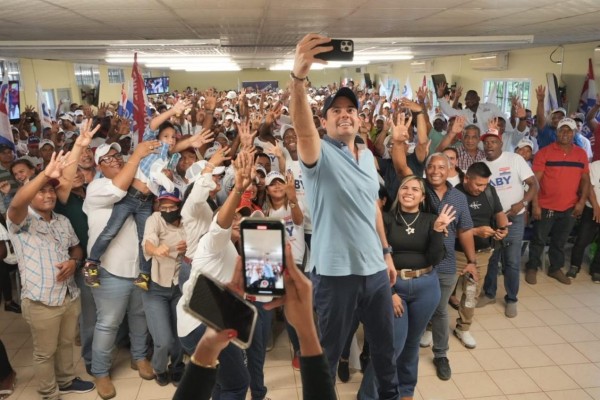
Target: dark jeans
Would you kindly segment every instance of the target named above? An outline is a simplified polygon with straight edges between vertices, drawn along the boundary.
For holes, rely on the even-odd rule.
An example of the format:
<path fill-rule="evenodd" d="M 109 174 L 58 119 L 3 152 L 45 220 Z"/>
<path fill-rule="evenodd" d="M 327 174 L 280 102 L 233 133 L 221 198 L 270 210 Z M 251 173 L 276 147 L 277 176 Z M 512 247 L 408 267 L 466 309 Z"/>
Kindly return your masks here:
<path fill-rule="evenodd" d="M 565 258 L 564 247 L 575 223 L 576 219 L 572 216 L 573 208 L 570 208 L 562 212 L 542 209 L 541 219 L 534 222 L 534 228 L 533 237 L 530 244 L 529 255 L 529 260 L 526 266 L 527 269 L 538 269 L 541 265 L 541 258 L 549 235 L 550 241 L 548 254 L 550 262 L 548 272 L 551 273 L 559 270 L 564 266 Z"/>
<path fill-rule="evenodd" d="M 496 297 L 498 277 L 498 262 L 502 261 L 502 267 L 506 294 L 505 299 L 506 303 L 518 301 L 517 297 L 519 289 L 519 284 L 521 264 L 521 245 L 523 240 L 525 215 L 524 213 L 516 216 L 509 217 L 509 222 L 513 223 L 508 228 L 508 233 L 503 241 L 503 246 L 495 249 L 489 260 L 483 288 L 484 295 L 492 299 Z"/>
<path fill-rule="evenodd" d="M 216 382 L 212 394 L 212 400 L 245 400 L 250 382 L 250 375 L 245 364 L 244 351 L 231 343 L 221 351 L 218 358 L 220 365 L 217 372 Z M 206 325 L 202 324 L 197 328 L 185 337 L 180 337 L 181 344 L 186 353 L 193 354 L 197 344 L 206 330 Z"/>
<path fill-rule="evenodd" d="M 187 280 L 189 280 L 191 272 L 191 264 L 186 262 L 187 261 L 182 260 L 181 263 L 178 278 L 178 282 L 180 290 L 183 294 L 183 286 Z"/>
<path fill-rule="evenodd" d="M 582 214 L 578 235 L 571 253 L 571 265 L 579 268 L 581 267 L 586 247 L 593 242 L 594 239 L 600 230 L 600 225 L 593 220 L 593 209 L 586 206 Z M 596 273 L 600 273 L 600 252 L 597 251 L 590 265 L 590 275 Z"/>
<path fill-rule="evenodd" d="M 3 344 L 1 340 L 0 341 L 0 380 L 3 380 L 11 374 L 13 370 L 9 361 L 9 359 L 4 345 Z"/>
<path fill-rule="evenodd" d="M 330 367 L 330 375 L 335 380 L 337 365 L 356 314 L 364 325 L 366 340 L 370 343 L 371 361 L 377 378 L 380 384 L 379 395 L 380 400 L 397 399 L 399 395 L 398 380 L 394 355 L 394 319 L 389 278 L 386 269 L 372 275 L 366 276 L 351 275 L 347 276 L 327 276 L 311 273 L 314 289 L 314 304 L 318 317 L 322 345 Z"/>
<path fill-rule="evenodd" d="M 181 292 L 179 286 L 163 287 L 150 280 L 148 292 L 142 292 L 142 297 L 145 310 L 148 316 L 147 321 L 148 327 L 154 343 L 154 350 L 152 358 L 152 367 L 156 373 L 162 373 L 167 372 L 168 363 L 170 358 L 171 363 L 171 367 L 174 371 L 183 372 L 184 367 L 183 360 L 183 351 L 179 340 L 177 336 L 177 318 L 176 307 L 178 302 L 181 297 Z"/>
<path fill-rule="evenodd" d="M 81 347 L 81 355 L 85 363 L 88 370 L 91 370 L 92 358 L 92 349 L 93 339 L 96 323 L 96 314 L 97 312 L 95 303 L 91 288 L 84 283 L 84 278 L 82 270 L 78 269 L 75 273 L 75 281 L 80 291 L 81 309 L 81 313 L 79 317 L 79 323 Z"/>
<path fill-rule="evenodd" d="M 261 400 L 266 397 L 267 388 L 264 384 L 264 366 L 266 354 L 266 349 L 268 340 L 271 333 L 271 327 L 273 316 L 273 310 L 265 310 L 262 302 L 253 302 L 258 311 L 258 317 L 251 346 L 246 351 L 248 362 L 248 369 L 250 376 L 250 388 L 252 400 Z"/>
<path fill-rule="evenodd" d="M 415 279 L 405 280 L 398 279 L 395 285 L 396 291 L 402 299 L 404 310 L 404 315 L 394 318 L 394 351 L 400 390 L 400 397 L 413 397 L 415 388 L 417 383 L 420 339 L 440 300 L 441 292 L 438 278 L 435 271 Z M 360 400 L 377 400 L 376 382 L 372 366 L 369 364 L 365 372 L 358 396 Z"/>
<path fill-rule="evenodd" d="M 110 243 L 117 235 L 129 216 L 133 216 L 135 220 L 138 236 L 138 248 L 140 264 L 140 272 L 150 274 L 151 268 L 151 260 L 147 260 L 143 255 L 141 243 L 143 238 L 146 221 L 153 212 L 152 208 L 153 204 L 152 198 L 148 200 L 144 201 L 127 194 L 122 200 L 114 204 L 111 215 L 105 227 L 96 240 L 92 247 L 89 255 L 89 259 L 99 261 L 101 256 L 104 254 Z"/>
<path fill-rule="evenodd" d="M 10 272 L 17 269 L 17 265 L 13 265 L 7 264 L 3 261 L 0 260 L 0 283 L 1 295 L 4 299 L 5 303 L 12 302 L 12 283 L 10 277 Z M 6 245 L 8 246 L 8 242 Z"/>

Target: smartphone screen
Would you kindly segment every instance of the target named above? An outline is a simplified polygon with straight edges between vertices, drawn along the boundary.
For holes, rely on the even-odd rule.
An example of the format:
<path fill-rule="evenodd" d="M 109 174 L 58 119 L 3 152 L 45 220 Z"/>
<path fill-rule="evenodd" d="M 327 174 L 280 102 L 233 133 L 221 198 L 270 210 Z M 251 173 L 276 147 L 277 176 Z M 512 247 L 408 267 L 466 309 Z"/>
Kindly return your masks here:
<path fill-rule="evenodd" d="M 352 61 L 354 53 L 354 41 L 347 39 L 332 39 L 331 41 L 320 46 L 327 47 L 332 46 L 333 50 L 326 52 L 320 53 L 315 55 L 315 57 L 326 61 Z"/>
<path fill-rule="evenodd" d="M 194 285 L 192 294 L 184 308 L 193 315 L 209 326 L 218 331 L 229 329 L 235 329 L 239 335 L 232 341 L 240 348 L 245 349 L 249 347 L 251 343 L 256 323 L 257 315 L 257 311 L 254 305 L 238 296 L 222 285 L 206 275 L 199 275 Z"/>
<path fill-rule="evenodd" d="M 285 294 L 284 282 L 283 277 L 285 234 L 283 221 L 275 219 L 264 219 L 246 218 L 241 222 L 242 258 L 245 275 L 245 293 L 256 295 L 281 296 Z"/>

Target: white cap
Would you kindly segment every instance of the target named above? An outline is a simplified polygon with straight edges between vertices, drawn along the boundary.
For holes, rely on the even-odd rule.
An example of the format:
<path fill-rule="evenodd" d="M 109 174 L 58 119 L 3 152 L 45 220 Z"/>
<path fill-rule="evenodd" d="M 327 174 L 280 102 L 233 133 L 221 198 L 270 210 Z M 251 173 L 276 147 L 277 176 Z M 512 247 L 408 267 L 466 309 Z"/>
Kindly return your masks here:
<path fill-rule="evenodd" d="M 44 139 L 40 141 L 39 146 L 40 150 L 44 145 L 49 145 L 53 148 L 57 147 L 53 144 L 55 143 L 48 139 Z"/>
<path fill-rule="evenodd" d="M 283 181 L 285 184 L 286 180 L 286 179 L 284 175 L 277 171 L 271 171 L 266 175 L 265 184 L 267 186 L 271 185 L 271 184 L 275 179 L 279 179 Z"/>
<path fill-rule="evenodd" d="M 231 100 L 236 98 L 237 97 L 237 93 L 234 91 L 229 91 L 226 96 L 227 98 Z"/>
<path fill-rule="evenodd" d="M 559 129 L 563 126 L 568 126 L 571 130 L 576 131 L 577 129 L 577 125 L 575 121 L 573 119 L 569 118 L 564 118 L 558 123 L 557 128 L 558 129 Z"/>
<path fill-rule="evenodd" d="M 100 158 L 106 155 L 111 149 L 115 149 L 116 151 L 120 153 L 121 151 L 121 147 L 118 143 L 114 142 L 110 144 L 104 143 L 97 147 L 94 157 L 95 162 L 98 166 Z"/>
<path fill-rule="evenodd" d="M 382 107 L 383 108 L 391 108 L 391 104 L 389 102 L 385 102 Z"/>

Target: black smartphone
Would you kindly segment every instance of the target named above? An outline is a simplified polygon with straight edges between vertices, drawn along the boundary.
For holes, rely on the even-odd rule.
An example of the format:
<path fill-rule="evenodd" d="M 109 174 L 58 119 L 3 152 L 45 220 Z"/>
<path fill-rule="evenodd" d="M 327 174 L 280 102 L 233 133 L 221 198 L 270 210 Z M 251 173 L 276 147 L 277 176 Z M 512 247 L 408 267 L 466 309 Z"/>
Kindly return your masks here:
<path fill-rule="evenodd" d="M 285 264 L 284 252 L 285 240 L 285 227 L 283 221 L 277 219 L 261 218 L 245 218 L 240 223 L 242 250 L 242 259 L 245 276 L 245 292 L 252 295 L 281 296 L 285 294 L 283 271 Z"/>
<path fill-rule="evenodd" d="M 331 39 L 331 41 L 320 46 L 325 47 L 333 46 L 333 50 L 315 55 L 315 57 L 326 61 L 352 61 L 354 54 L 354 44 L 353 40 L 347 39 Z"/>
<path fill-rule="evenodd" d="M 210 276 L 201 274 L 197 276 L 190 296 L 184 303 L 184 309 L 207 325 L 216 330 L 221 331 L 227 329 L 236 329 L 238 336 L 231 341 L 242 349 L 247 349 L 251 344 L 257 320 L 257 310 L 255 306 L 234 292 L 227 288 Z"/>

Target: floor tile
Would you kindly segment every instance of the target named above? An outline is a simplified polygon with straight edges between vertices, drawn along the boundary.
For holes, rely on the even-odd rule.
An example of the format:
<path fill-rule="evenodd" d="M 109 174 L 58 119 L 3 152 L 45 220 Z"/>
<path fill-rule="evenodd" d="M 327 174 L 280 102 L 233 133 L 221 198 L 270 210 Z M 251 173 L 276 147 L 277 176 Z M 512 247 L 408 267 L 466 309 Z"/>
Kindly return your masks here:
<path fill-rule="evenodd" d="M 338 396 L 338 400 L 356 400 L 358 391 L 360 386 L 360 383 L 347 383 L 345 384 L 337 384 L 336 389 Z M 277 398 L 273 397 L 273 400 Z"/>
<path fill-rule="evenodd" d="M 538 393 L 531 393 L 512 395 L 507 396 L 509 400 L 548 400 L 549 398 L 545 393 L 541 392 L 536 392 Z"/>
<path fill-rule="evenodd" d="M 292 352 L 290 346 L 285 347 L 275 347 L 269 352 L 267 352 L 265 362 L 265 367 L 287 366 L 291 366 Z"/>
<path fill-rule="evenodd" d="M 530 339 L 533 344 L 537 345 L 558 344 L 566 341 L 559 335 L 549 327 L 536 327 L 520 328 L 521 332 Z"/>
<path fill-rule="evenodd" d="M 533 344 L 519 329 L 515 328 L 511 329 L 505 329 L 499 330 L 489 331 L 490 334 L 503 348 L 512 347 L 528 346 Z"/>
<path fill-rule="evenodd" d="M 517 316 L 515 318 L 511 318 L 511 322 L 516 328 L 535 327 L 546 326 L 546 323 L 537 317 L 535 312 L 529 311 L 519 311 Z"/>
<path fill-rule="evenodd" d="M 511 320 L 507 318 L 502 314 L 497 314 L 493 315 L 481 315 L 475 316 L 479 324 L 489 331 L 491 330 L 506 329 L 514 328 L 514 325 L 509 321 Z"/>
<path fill-rule="evenodd" d="M 560 295 L 545 294 L 544 297 L 557 308 L 562 310 L 563 309 L 575 308 L 580 307 L 586 306 L 572 296 L 567 294 Z"/>
<path fill-rule="evenodd" d="M 473 372 L 471 373 L 453 373 L 452 379 L 462 394 L 466 398 L 475 398 L 499 395 L 503 394 L 498 386 L 492 380 L 486 372 Z"/>
<path fill-rule="evenodd" d="M 556 309 L 547 309 L 543 310 L 536 311 L 537 318 L 538 317 L 548 325 L 572 324 L 576 322 L 564 312 L 560 310 Z"/>
<path fill-rule="evenodd" d="M 600 339 L 595 341 L 585 342 L 573 343 L 573 346 L 586 356 L 590 361 L 595 362 L 600 362 Z"/>
<path fill-rule="evenodd" d="M 557 366 L 549 366 L 545 367 L 524 368 L 524 370 L 543 391 L 562 390 L 574 389 L 578 388 L 577 383 L 573 380 L 562 370 Z"/>
<path fill-rule="evenodd" d="M 594 388 L 590 389 L 586 389 L 586 392 L 595 400 L 600 400 L 600 388 Z"/>
<path fill-rule="evenodd" d="M 475 358 L 483 368 L 484 370 L 489 371 L 493 370 L 510 369 L 519 368 L 518 364 L 516 363 L 504 349 L 486 349 L 480 350 L 478 349 L 472 353 Z"/>
<path fill-rule="evenodd" d="M 580 307 L 576 308 L 571 308 L 562 310 L 571 318 L 575 321 L 579 323 L 596 323 L 600 322 L 600 314 L 596 312 L 593 308 L 587 307 Z"/>
<path fill-rule="evenodd" d="M 479 372 L 483 372 L 483 369 L 479 363 L 475 359 L 472 351 L 467 351 L 463 352 L 449 353 L 448 356 L 453 373 Z"/>
<path fill-rule="evenodd" d="M 142 381 L 143 380 L 139 378 L 119 379 L 115 379 L 111 381 L 115 387 L 117 394 L 118 395 L 114 398 L 118 400 L 136 399 L 138 395 Z"/>
<path fill-rule="evenodd" d="M 559 365 L 583 363 L 587 362 L 586 358 L 570 344 L 566 343 L 562 344 L 545 345 L 539 346 L 542 351 L 552 359 L 555 364 Z"/>
<path fill-rule="evenodd" d="M 549 357 L 536 346 L 527 346 L 523 347 L 506 348 L 506 352 L 518 363 L 521 368 L 547 366 L 556 364 Z"/>
<path fill-rule="evenodd" d="M 294 376 L 294 372 L 291 366 L 287 367 L 264 367 L 265 384 L 268 388 L 272 389 L 289 388 L 296 388 L 296 382 Z"/>
<path fill-rule="evenodd" d="M 593 333 L 580 324 L 574 325 L 561 325 L 553 326 L 552 329 L 562 337 L 566 341 L 570 343 L 586 341 L 592 341 L 596 339 Z M 600 323 L 598 327 L 600 329 Z"/>
<path fill-rule="evenodd" d="M 561 366 L 562 370 L 566 372 L 580 387 L 585 388 L 600 387 L 600 368 L 592 363 L 587 364 L 565 365 Z"/>
<path fill-rule="evenodd" d="M 600 339 L 600 323 L 581 323 L 583 324 L 579 324 L 582 326 L 590 332 L 597 338 Z"/>
<path fill-rule="evenodd" d="M 525 306 L 527 310 L 531 311 L 550 310 L 555 309 L 554 305 L 544 298 L 540 296 L 534 296 L 528 297 L 519 298 L 519 304 Z"/>
<path fill-rule="evenodd" d="M 552 400 L 592 400 L 592 398 L 585 390 L 581 389 L 572 389 L 574 390 L 555 391 L 545 392 Z"/>
<path fill-rule="evenodd" d="M 420 378 L 418 384 L 419 391 L 424 399 L 444 399 L 446 400 L 459 399 L 463 398 L 462 394 L 456 385 L 452 380 L 446 381 L 442 381 L 435 376 L 426 376 Z"/>
<path fill-rule="evenodd" d="M 530 377 L 522 370 L 514 369 L 516 370 L 508 370 L 488 371 L 489 375 L 500 388 L 504 394 L 510 395 L 511 394 L 517 394 L 537 392 L 541 390 Z"/>

